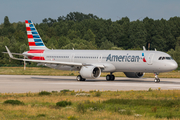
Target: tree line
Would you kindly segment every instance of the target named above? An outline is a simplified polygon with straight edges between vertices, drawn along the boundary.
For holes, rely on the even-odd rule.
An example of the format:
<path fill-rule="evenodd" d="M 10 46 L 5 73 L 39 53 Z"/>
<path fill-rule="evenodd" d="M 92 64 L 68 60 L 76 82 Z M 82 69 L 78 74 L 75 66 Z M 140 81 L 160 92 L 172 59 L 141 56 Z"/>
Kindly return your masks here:
<path fill-rule="evenodd" d="M 89 49 L 124 50 L 141 50 L 143 45 L 148 50 L 154 50 L 155 48 L 160 51 L 168 52 L 177 62 L 179 59 L 179 51 L 180 39 L 180 17 L 172 17 L 168 20 L 163 19 L 159 20 L 155 20 L 147 17 L 142 20 L 130 21 L 129 17 L 123 17 L 119 20 L 113 21 L 110 19 L 106 19 L 100 18 L 95 15 L 91 14 L 85 14 L 78 12 L 71 12 L 65 16 L 61 16 L 56 19 L 48 18 L 43 19 L 41 23 L 35 25 L 38 31 L 46 46 L 51 49 Z M 8 16 L 5 16 L 4 21 L 0 26 L 0 64 L 24 64 L 20 61 L 17 61 L 9 59 L 8 55 L 1 53 L 6 51 L 4 45 L 8 46 L 11 51 L 17 53 L 21 53 L 29 50 L 26 29 L 25 22 L 11 23 L 10 24 Z"/>

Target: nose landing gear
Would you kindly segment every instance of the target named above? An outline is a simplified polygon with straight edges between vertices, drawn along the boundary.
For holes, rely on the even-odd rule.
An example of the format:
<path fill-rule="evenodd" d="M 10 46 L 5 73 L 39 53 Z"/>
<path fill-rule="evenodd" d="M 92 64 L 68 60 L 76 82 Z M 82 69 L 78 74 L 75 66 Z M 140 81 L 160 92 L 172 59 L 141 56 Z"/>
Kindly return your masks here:
<path fill-rule="evenodd" d="M 160 81 L 160 79 L 158 77 L 158 73 L 155 73 L 155 77 L 154 81 L 155 83 L 159 83 Z"/>

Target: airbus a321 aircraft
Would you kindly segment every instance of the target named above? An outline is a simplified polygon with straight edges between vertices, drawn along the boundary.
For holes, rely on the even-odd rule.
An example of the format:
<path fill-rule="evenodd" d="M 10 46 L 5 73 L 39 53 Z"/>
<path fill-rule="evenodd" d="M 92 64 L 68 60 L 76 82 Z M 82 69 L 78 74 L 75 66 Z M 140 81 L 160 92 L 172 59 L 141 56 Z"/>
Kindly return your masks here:
<path fill-rule="evenodd" d="M 22 54 L 16 53 L 11 53 L 6 45 L 5 46 L 9 55 L 13 59 L 27 61 L 36 62 L 40 65 L 42 65 L 61 70 L 70 70 L 79 71 L 80 75 L 76 76 L 78 81 L 84 81 L 87 79 L 94 79 L 100 77 L 102 71 L 111 73 L 105 77 L 107 81 L 111 81 L 115 80 L 114 72 L 124 72 L 125 75 L 130 78 L 138 78 L 143 77 L 144 73 L 146 72 L 155 74 L 155 80 L 154 78 L 155 83 L 161 82 L 159 78 L 158 79 L 158 74 L 162 72 L 166 72 L 174 70 L 178 67 L 176 61 L 171 58 L 171 56 L 166 53 L 158 51 L 134 50 L 51 50 L 46 47 L 31 20 L 25 20 L 26 27 L 28 40 L 29 44 L 29 51 L 23 52 Z M 26 59 L 22 59 L 13 57 L 13 54 L 19 55 L 23 55 Z"/>

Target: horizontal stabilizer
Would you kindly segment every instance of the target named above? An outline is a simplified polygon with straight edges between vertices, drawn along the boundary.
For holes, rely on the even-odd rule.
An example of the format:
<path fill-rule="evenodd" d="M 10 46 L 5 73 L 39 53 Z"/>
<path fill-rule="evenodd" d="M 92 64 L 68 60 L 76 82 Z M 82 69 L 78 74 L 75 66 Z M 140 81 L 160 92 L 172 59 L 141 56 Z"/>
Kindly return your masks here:
<path fill-rule="evenodd" d="M 13 57 L 12 53 L 10 51 L 7 46 L 4 47 L 6 48 L 8 55 L 9 53 L 10 58 L 18 60 L 23 60 L 25 59 L 17 58 Z"/>
<path fill-rule="evenodd" d="M 12 53 L 10 54 L 14 55 L 27 56 L 31 56 L 33 55 L 26 54 L 16 53 Z M 7 52 L 1 52 L 7 54 L 9 53 Z"/>

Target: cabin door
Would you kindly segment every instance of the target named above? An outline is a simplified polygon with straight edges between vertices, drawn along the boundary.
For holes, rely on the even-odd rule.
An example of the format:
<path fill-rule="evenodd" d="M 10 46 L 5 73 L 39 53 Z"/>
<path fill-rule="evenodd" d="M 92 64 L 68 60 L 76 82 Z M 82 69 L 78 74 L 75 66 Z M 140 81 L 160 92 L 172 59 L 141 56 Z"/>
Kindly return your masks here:
<path fill-rule="evenodd" d="M 153 61 L 154 53 L 150 53 L 147 59 L 147 63 L 148 65 L 152 65 L 153 63 Z"/>
<path fill-rule="evenodd" d="M 102 60 L 102 54 L 98 56 L 98 62 L 101 62 Z"/>
<path fill-rule="evenodd" d="M 71 54 L 70 58 L 70 62 L 74 62 L 74 58 L 75 54 Z"/>

